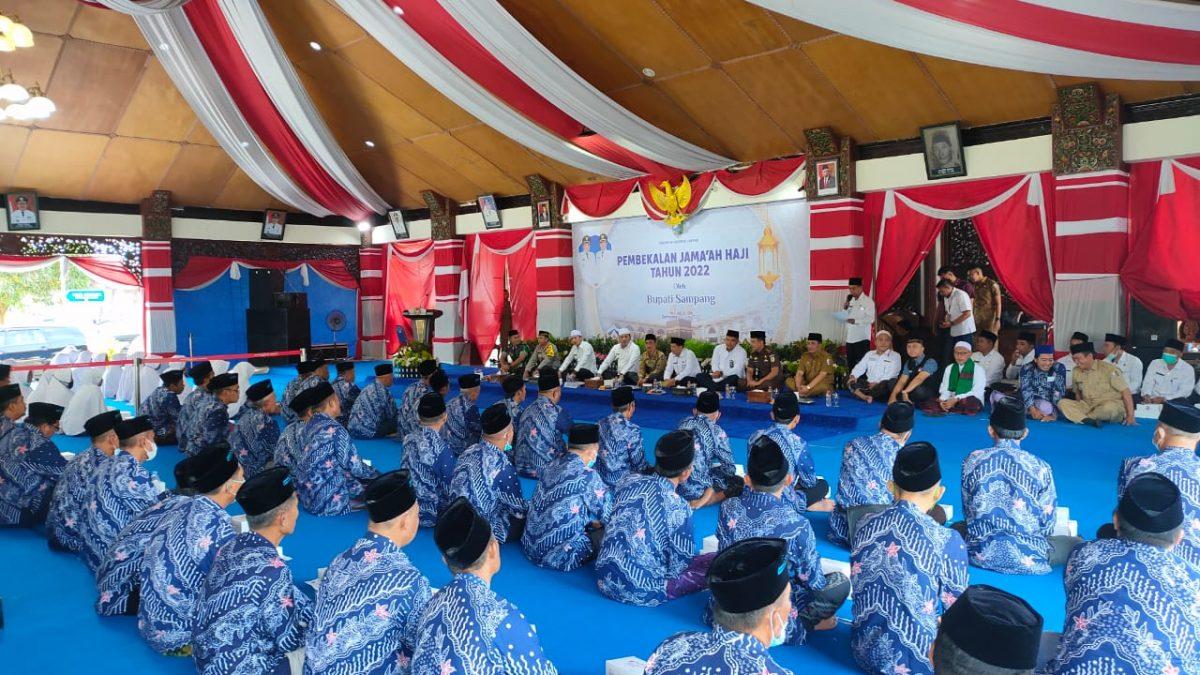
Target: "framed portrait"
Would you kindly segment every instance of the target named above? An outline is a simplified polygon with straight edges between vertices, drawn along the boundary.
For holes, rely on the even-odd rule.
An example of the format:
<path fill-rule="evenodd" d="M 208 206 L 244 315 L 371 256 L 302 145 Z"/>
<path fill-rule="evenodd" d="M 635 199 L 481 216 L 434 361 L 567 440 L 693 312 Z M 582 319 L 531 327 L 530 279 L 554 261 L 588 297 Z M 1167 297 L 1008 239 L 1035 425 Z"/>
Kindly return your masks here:
<path fill-rule="evenodd" d="M 815 161 L 815 171 L 817 188 L 816 191 L 817 196 L 834 196 L 839 194 L 839 159 L 835 157 Z"/>
<path fill-rule="evenodd" d="M 6 195 L 7 230 L 11 232 L 20 231 L 32 231 L 40 229 L 40 214 L 38 208 L 38 197 L 35 191 L 24 191 L 20 192 L 11 192 Z"/>
<path fill-rule="evenodd" d="M 407 226 L 403 218 L 401 210 L 392 210 L 387 212 L 389 222 L 392 228 L 395 239 L 399 240 L 408 239 L 408 233 Z"/>
<path fill-rule="evenodd" d="M 537 202 L 535 206 L 536 212 L 535 229 L 546 229 L 550 228 L 552 224 L 551 211 L 551 202 L 548 200 L 542 200 Z"/>
<path fill-rule="evenodd" d="M 477 202 L 485 224 L 485 228 L 489 230 L 502 228 L 502 224 L 494 195 L 479 195 Z"/>
<path fill-rule="evenodd" d="M 929 180 L 958 177 L 967 175 L 959 122 L 949 122 L 923 127 L 920 131 L 927 176 Z"/>
<path fill-rule="evenodd" d="M 266 210 L 260 238 L 264 240 L 281 241 L 284 239 L 284 235 L 286 224 L 287 212 L 279 210 Z"/>

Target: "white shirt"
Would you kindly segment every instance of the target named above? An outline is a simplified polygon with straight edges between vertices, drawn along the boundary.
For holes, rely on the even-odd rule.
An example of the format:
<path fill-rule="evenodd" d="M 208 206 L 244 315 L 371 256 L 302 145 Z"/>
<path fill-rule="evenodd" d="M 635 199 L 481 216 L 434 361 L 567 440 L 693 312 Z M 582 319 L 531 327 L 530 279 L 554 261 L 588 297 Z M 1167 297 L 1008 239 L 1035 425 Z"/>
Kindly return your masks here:
<path fill-rule="evenodd" d="M 870 340 L 872 335 L 872 325 L 876 317 L 876 309 L 873 300 L 864 292 L 857 298 L 852 298 L 847 309 L 848 319 L 854 319 L 854 324 L 846 323 L 847 343 L 852 343 Z"/>
<path fill-rule="evenodd" d="M 1032 348 L 1029 353 L 1019 358 L 1016 365 L 1008 365 L 1005 370 L 1005 378 L 1012 380 L 1019 380 L 1021 369 L 1026 365 L 1034 361 L 1036 357 L 1036 353 Z"/>
<path fill-rule="evenodd" d="M 972 354 L 971 358 L 978 364 L 983 367 L 985 374 L 985 386 L 990 386 L 999 381 L 1002 377 L 1005 366 L 1004 360 L 997 350 L 993 349 L 986 355 L 977 351 Z"/>
<path fill-rule="evenodd" d="M 631 340 L 628 346 L 623 348 L 619 343 L 612 347 L 598 369 L 598 373 L 603 373 L 615 358 L 618 374 L 618 376 L 631 372 L 636 372 L 640 359 L 641 353 L 637 343 Z"/>
<path fill-rule="evenodd" d="M 37 216 L 35 212 L 25 209 L 12 211 L 10 217 L 10 222 L 14 224 L 32 224 L 37 222 Z"/>
<path fill-rule="evenodd" d="M 877 383 L 883 382 L 897 377 L 901 368 L 901 356 L 896 352 L 890 349 L 882 354 L 875 350 L 868 351 L 851 372 L 851 376 L 856 379 L 866 374 L 868 382 Z"/>
<path fill-rule="evenodd" d="M 963 290 L 954 288 L 949 296 L 942 299 L 943 304 L 948 320 L 952 322 L 961 317 L 964 313 L 972 311 L 972 300 Z M 973 314 L 961 322 L 950 327 L 950 336 L 955 337 L 974 333 L 976 328 Z"/>
<path fill-rule="evenodd" d="M 1164 360 L 1160 358 L 1151 362 L 1145 373 L 1141 388 L 1141 397 L 1162 397 L 1168 400 L 1188 397 L 1196 385 L 1196 375 L 1195 370 L 1192 366 L 1181 359 L 1172 367 L 1168 366 Z"/>
<path fill-rule="evenodd" d="M 739 344 L 735 345 L 733 349 L 729 351 L 723 344 L 715 347 L 710 362 L 711 371 L 720 373 L 721 378 L 736 376 L 740 378 L 745 378 L 747 355 L 743 347 Z"/>
<path fill-rule="evenodd" d="M 971 397 L 975 398 L 982 403 L 985 395 L 986 379 L 977 376 L 972 378 L 972 387 L 970 391 L 958 396 L 959 400 Z M 945 369 L 940 390 L 940 400 L 944 401 L 949 400 L 952 396 L 949 390 L 949 384 L 954 361 Z M 996 353 L 993 349 L 993 354 Z"/>
<path fill-rule="evenodd" d="M 1122 351 L 1121 357 L 1117 359 L 1114 363 L 1122 372 L 1132 394 L 1139 394 L 1141 387 L 1143 378 L 1144 366 L 1140 359 L 1127 352 Z"/>
<path fill-rule="evenodd" d="M 663 379 L 672 379 L 676 380 L 688 377 L 695 377 L 700 374 L 700 365 L 696 356 L 692 350 L 683 348 L 678 356 L 672 352 L 668 357 L 664 372 Z"/>
<path fill-rule="evenodd" d="M 572 346 L 559 369 L 560 373 L 564 372 L 572 363 L 575 371 L 584 370 L 588 370 L 594 373 L 597 371 L 594 348 L 587 340 L 582 340 L 579 345 Z"/>
<path fill-rule="evenodd" d="M 1070 352 L 1057 360 L 1057 363 L 1062 364 L 1066 370 L 1065 385 L 1068 390 L 1073 386 L 1073 380 L 1072 373 L 1075 367 L 1075 363 Z"/>

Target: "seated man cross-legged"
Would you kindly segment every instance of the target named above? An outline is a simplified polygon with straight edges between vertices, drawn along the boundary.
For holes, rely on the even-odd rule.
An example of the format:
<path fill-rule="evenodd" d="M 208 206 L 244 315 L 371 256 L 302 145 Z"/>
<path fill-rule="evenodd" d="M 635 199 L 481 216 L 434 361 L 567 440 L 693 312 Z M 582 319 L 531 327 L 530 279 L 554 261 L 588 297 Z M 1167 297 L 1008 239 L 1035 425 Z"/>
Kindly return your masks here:
<path fill-rule="evenodd" d="M 854 396 L 863 401 L 871 403 L 877 400 L 886 400 L 892 392 L 896 378 L 901 371 L 901 359 L 899 354 L 892 350 L 892 335 L 887 331 L 881 330 L 876 333 L 874 350 L 870 351 L 855 365 L 850 374 L 850 389 Z"/>
<path fill-rule="evenodd" d="M 926 414 L 938 416 L 950 413 L 974 415 L 982 410 L 985 393 L 985 377 L 983 372 L 971 358 L 971 345 L 965 341 L 956 343 L 953 350 L 954 361 L 945 369 L 938 397 L 927 402 L 920 407 Z"/>

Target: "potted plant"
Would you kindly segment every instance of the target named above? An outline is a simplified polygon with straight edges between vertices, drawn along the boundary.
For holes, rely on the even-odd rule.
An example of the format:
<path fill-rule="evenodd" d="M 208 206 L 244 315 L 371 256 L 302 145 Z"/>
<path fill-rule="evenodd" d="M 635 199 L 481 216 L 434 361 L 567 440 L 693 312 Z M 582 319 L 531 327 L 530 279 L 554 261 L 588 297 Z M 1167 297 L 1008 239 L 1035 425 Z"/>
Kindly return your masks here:
<path fill-rule="evenodd" d="M 421 342 L 411 342 L 406 345 L 402 345 L 392 358 L 395 376 L 401 378 L 419 378 L 418 367 L 421 362 L 433 358 L 432 352 Z"/>

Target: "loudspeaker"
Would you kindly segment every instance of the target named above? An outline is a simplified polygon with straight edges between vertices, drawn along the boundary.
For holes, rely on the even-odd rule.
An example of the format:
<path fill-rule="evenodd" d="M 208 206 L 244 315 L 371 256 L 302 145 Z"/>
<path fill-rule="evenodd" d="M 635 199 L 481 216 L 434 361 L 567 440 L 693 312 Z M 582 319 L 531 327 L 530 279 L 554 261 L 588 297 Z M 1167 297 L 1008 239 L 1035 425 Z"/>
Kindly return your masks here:
<path fill-rule="evenodd" d="M 1170 338 L 1177 337 L 1178 327 L 1176 320 L 1158 316 L 1135 299 L 1130 298 L 1131 308 L 1130 323 L 1131 333 L 1130 337 L 1131 346 L 1129 350 L 1144 361 L 1154 359 L 1161 352 L 1164 342 Z"/>
<path fill-rule="evenodd" d="M 273 297 L 273 306 L 277 308 L 286 308 L 307 309 L 307 293 L 282 293 L 275 293 Z"/>
<path fill-rule="evenodd" d="M 254 309 L 266 309 L 274 306 L 273 296 L 284 291 L 284 276 L 282 272 L 276 270 L 260 269 L 250 269 L 249 274 L 249 308 Z"/>
<path fill-rule="evenodd" d="M 310 347 L 310 315 L 307 308 L 289 309 L 271 308 L 267 309 L 246 309 L 247 350 L 251 353 L 300 349 Z M 297 357 L 272 357 L 261 359 L 250 359 L 257 365 L 274 365 L 298 361 Z"/>

